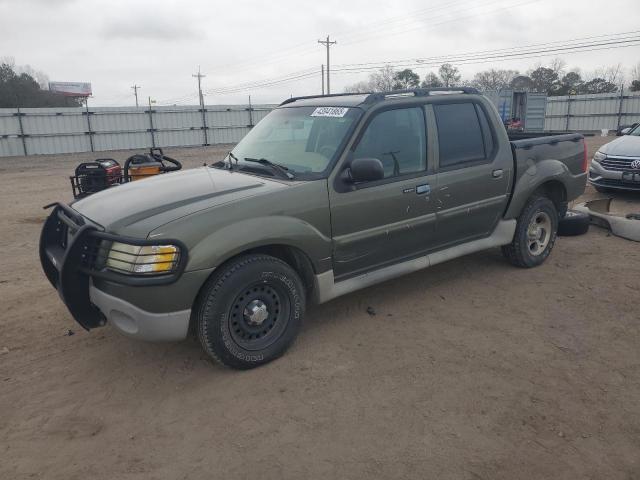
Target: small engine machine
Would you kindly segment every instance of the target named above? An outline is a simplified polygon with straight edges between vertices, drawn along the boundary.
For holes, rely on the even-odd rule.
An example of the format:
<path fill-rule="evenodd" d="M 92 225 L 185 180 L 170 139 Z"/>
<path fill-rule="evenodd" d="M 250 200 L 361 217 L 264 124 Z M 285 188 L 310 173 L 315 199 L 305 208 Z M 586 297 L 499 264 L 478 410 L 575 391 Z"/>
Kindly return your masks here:
<path fill-rule="evenodd" d="M 179 161 L 165 155 L 161 148 L 153 148 L 147 153 L 133 155 L 126 160 L 123 168 L 115 159 L 101 159 L 91 162 L 83 162 L 76 167 L 74 176 L 70 177 L 74 199 L 78 199 L 120 184 L 143 179 L 148 177 L 180 170 L 183 166 Z"/>

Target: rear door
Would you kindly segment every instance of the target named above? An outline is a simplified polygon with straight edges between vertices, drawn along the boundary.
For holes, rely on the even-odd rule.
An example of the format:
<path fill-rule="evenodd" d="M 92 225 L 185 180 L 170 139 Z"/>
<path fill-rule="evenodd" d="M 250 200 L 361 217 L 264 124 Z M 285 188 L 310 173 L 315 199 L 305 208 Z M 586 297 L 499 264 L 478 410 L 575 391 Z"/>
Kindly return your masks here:
<path fill-rule="evenodd" d="M 429 249 L 434 239 L 436 217 L 432 191 L 435 187 L 435 175 L 433 171 L 433 162 L 427 163 L 428 146 L 424 110 L 421 105 L 381 110 L 368 120 L 363 132 L 349 154 L 350 158 L 378 158 L 384 165 L 385 179 L 356 185 L 341 183 L 340 175 L 330 190 L 331 217 L 334 248 L 334 273 L 336 278 L 356 275 L 389 264 L 395 263 Z"/>
<path fill-rule="evenodd" d="M 489 121 L 489 114 L 495 116 L 495 112 L 488 112 L 481 103 L 470 100 L 448 103 L 433 103 L 433 119 L 437 133 L 438 150 L 437 161 L 437 247 L 441 248 L 487 236 L 494 230 L 506 207 L 510 182 L 513 166 L 513 157 L 507 141 L 507 147 L 500 148 L 495 127 Z"/>

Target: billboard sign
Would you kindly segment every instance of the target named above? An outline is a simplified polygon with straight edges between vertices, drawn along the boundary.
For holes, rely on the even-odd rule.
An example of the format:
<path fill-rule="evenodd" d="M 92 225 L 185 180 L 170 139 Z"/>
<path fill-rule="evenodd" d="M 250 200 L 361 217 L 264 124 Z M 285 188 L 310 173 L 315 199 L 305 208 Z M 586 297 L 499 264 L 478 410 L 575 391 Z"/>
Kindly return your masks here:
<path fill-rule="evenodd" d="M 54 93 L 58 93 L 66 96 L 81 97 L 87 97 L 92 95 L 91 83 L 83 82 L 49 82 L 49 90 Z"/>

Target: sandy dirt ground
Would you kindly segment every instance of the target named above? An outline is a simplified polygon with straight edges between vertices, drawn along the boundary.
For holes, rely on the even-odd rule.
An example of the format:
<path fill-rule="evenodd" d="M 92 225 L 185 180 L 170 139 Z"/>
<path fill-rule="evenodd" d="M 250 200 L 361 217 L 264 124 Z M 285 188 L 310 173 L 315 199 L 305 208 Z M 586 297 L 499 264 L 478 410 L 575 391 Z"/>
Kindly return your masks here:
<path fill-rule="evenodd" d="M 309 311 L 299 340 L 282 359 L 249 372 L 231 371 L 209 362 L 194 339 L 176 344 L 146 344 L 124 338 L 108 327 L 87 333 L 76 325 L 40 270 L 37 253 L 39 231 L 46 213 L 41 206 L 56 200 L 71 200 L 67 177 L 79 160 L 111 155 L 122 160 L 131 152 L 0 159 L 0 479 L 301 479 L 424 478 L 451 479 L 640 479 L 640 244 L 617 238 L 594 226 L 586 236 L 559 239 L 550 258 L 543 266 L 529 271 L 510 267 L 497 249 L 475 254 L 340 298 Z M 225 148 L 175 149 L 170 152 L 192 167 L 221 158 Z M 640 196 L 622 196 L 628 207 L 640 212 Z M 588 140 L 591 153 L 605 140 L 597 137 Z M 589 188 L 587 198 L 598 196 Z"/>

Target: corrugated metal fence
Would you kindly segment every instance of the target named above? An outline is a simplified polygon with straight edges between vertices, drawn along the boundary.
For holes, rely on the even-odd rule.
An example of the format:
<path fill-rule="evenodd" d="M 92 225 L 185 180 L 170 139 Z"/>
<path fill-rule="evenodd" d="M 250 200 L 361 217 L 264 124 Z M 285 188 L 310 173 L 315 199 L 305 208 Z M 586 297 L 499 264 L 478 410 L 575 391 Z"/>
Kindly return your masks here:
<path fill-rule="evenodd" d="M 0 109 L 0 157 L 4 156 L 82 152 L 174 146 L 197 146 L 224 143 L 236 143 L 261 119 L 272 109 L 273 105 L 219 105 L 207 107 L 203 110 L 196 106 L 139 107 L 52 108 Z M 552 97 L 547 97 L 544 124 L 544 130 L 565 131 L 598 131 L 602 129 L 616 130 L 617 126 L 640 122 L 640 94 L 623 93 Z"/>
<path fill-rule="evenodd" d="M 236 143 L 261 119 L 272 109 L 274 105 L 218 105 L 205 107 L 204 111 L 197 106 L 145 107 L 48 108 L 0 109 L 0 156 L 65 153 L 175 146 L 198 146 L 223 143 Z"/>
<path fill-rule="evenodd" d="M 622 93 L 548 97 L 545 118 L 545 130 L 572 131 L 598 131 L 602 129 L 615 130 L 621 125 L 625 125 L 640 121 L 640 93 L 626 91 Z"/>

